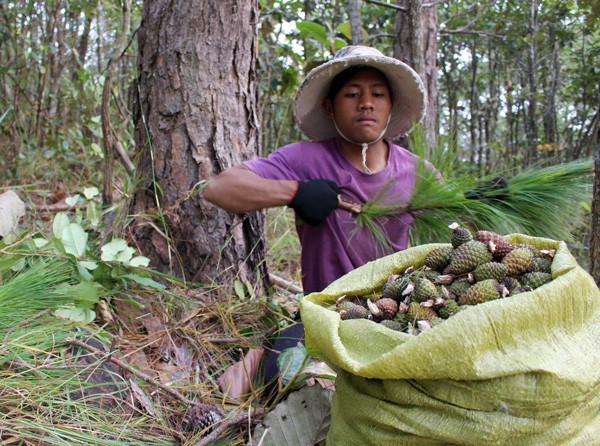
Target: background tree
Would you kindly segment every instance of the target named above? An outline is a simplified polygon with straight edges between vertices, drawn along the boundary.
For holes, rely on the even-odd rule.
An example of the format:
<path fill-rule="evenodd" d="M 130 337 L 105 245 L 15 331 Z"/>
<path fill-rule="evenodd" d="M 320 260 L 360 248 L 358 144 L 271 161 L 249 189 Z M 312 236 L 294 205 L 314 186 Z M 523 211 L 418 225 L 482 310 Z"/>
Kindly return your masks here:
<path fill-rule="evenodd" d="M 595 178 L 592 207 L 591 228 L 590 253 L 590 272 L 599 287 L 600 287 L 600 100 L 591 124 L 591 128 L 589 141 L 589 145 L 594 154 Z M 580 0 L 580 3 L 590 8 L 586 18 L 586 23 L 590 29 L 597 28 L 600 23 L 600 0 Z M 600 81 L 597 86 L 600 94 Z"/>
<path fill-rule="evenodd" d="M 394 47 L 394 56 L 410 65 L 418 72 L 425 86 L 428 100 L 426 114 L 423 125 L 425 130 L 425 136 L 429 145 L 433 147 L 437 145 L 438 123 L 438 88 L 437 81 L 438 75 L 437 58 L 438 18 L 437 3 L 433 2 L 424 6 L 421 0 L 416 1 L 396 0 L 396 4 L 400 7 L 396 15 Z"/>
<path fill-rule="evenodd" d="M 225 212 L 203 201 L 198 194 L 203 182 L 224 169 L 257 155 L 260 134 L 256 100 L 257 84 L 256 78 L 258 1 L 234 0 L 218 2 L 197 0 L 186 2 L 167 0 L 146 0 L 144 6 L 139 36 L 139 92 L 136 121 L 136 144 L 139 151 L 138 186 L 131 209 L 137 217 L 134 227 L 134 236 L 141 249 L 152 259 L 155 267 L 193 281 L 231 281 L 235 277 L 246 283 L 261 283 L 257 276 L 267 280 L 263 239 L 265 218 L 259 212 L 243 217 Z"/>
<path fill-rule="evenodd" d="M 600 288 L 600 105 L 594 119 L 593 129 L 590 143 L 595 149 L 595 173 L 594 192 L 592 206 L 591 237 L 590 246 L 590 273 Z"/>
<path fill-rule="evenodd" d="M 359 45 L 363 44 L 363 32 L 361 12 L 361 0 L 348 0 L 348 14 L 350 23 L 351 35 L 351 43 L 354 45 Z"/>

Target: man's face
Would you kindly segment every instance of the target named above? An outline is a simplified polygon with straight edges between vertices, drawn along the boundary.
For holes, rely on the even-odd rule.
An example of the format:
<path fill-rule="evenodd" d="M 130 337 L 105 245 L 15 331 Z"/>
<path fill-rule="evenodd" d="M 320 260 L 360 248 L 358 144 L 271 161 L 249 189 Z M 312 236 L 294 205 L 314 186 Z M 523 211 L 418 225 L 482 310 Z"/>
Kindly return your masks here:
<path fill-rule="evenodd" d="M 348 81 L 333 98 L 333 104 L 329 101 L 324 102 L 325 108 L 330 118 L 334 117 L 338 128 L 345 137 L 357 143 L 371 142 L 379 138 L 387 125 L 392 105 L 390 93 L 386 79 L 379 71 L 368 68 L 359 71 L 352 77 Z"/>

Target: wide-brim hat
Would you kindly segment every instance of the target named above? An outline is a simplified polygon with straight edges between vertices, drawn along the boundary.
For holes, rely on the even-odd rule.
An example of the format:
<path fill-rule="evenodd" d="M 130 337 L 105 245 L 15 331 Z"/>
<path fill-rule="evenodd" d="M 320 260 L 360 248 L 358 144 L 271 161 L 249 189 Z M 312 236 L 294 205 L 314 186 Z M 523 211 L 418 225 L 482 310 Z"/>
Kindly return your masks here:
<path fill-rule="evenodd" d="M 333 137 L 338 134 L 333 122 L 327 114 L 322 104 L 328 93 L 332 80 L 340 73 L 348 68 L 355 66 L 362 66 L 374 68 L 383 73 L 387 79 L 392 99 L 391 119 L 383 138 L 394 139 L 409 133 L 415 125 L 423 119 L 426 107 L 426 94 L 424 85 L 419 76 L 411 67 L 397 59 L 386 56 L 375 48 L 363 46 L 347 46 L 338 51 L 331 60 L 311 70 L 302 83 L 296 95 L 294 105 L 294 113 L 296 121 L 304 134 L 314 141 Z"/>

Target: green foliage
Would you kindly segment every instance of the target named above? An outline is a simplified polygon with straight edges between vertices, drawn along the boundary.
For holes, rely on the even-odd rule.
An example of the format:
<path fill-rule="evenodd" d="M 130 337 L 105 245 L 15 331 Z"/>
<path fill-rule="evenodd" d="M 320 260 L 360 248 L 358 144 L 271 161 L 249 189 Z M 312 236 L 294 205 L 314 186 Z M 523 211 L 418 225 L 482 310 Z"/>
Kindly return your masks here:
<path fill-rule="evenodd" d="M 77 297 L 69 293 L 66 287 L 70 287 L 74 280 L 72 268 L 64 261 L 36 256 L 26 257 L 16 254 L 12 256 L 3 256 L 15 262 L 11 268 L 6 268 L 11 262 L 6 258 L 2 259 L 5 268 L 1 269 L 2 284 L 0 288 L 0 325 L 3 330 L 44 310 L 57 310 L 60 306 L 73 305 Z"/>
<path fill-rule="evenodd" d="M 449 241 L 448 225 L 456 221 L 475 230 L 483 229 L 505 234 L 516 232 L 535 236 L 572 241 L 575 229 L 581 226 L 592 197 L 593 163 L 590 159 L 546 166 L 540 163 L 515 172 L 506 171 L 502 174 L 508 181 L 508 189 L 485 189 L 485 196 L 480 199 L 469 198 L 470 193 L 497 175 L 474 176 L 467 163 L 461 160 L 458 149 L 441 141 L 439 149 L 433 150 L 424 140 L 422 127 L 417 127 L 411 136 L 411 147 L 420 160 L 417 166 L 415 187 L 410 202 L 399 206 L 383 205 L 385 189 L 371 202 L 364 205 L 362 213 L 357 216 L 357 227 L 367 229 L 381 247 L 389 246 L 378 223 L 382 218 L 405 212 L 409 213 L 415 218 L 410 233 L 411 245 Z"/>
<path fill-rule="evenodd" d="M 525 169 L 513 176 L 507 176 L 508 190 L 490 191 L 485 199 L 468 199 L 465 194 L 473 189 L 473 182 L 460 177 L 447 179 L 442 182 L 425 168 L 420 168 L 414 194 L 408 209 L 414 213 L 415 222 L 411 232 L 411 239 L 415 245 L 427 242 L 444 241 L 447 237 L 447 225 L 456 220 L 475 229 L 491 230 L 503 234 L 515 232 L 541 237 L 568 240 L 573 240 L 572 230 L 583 222 L 586 203 L 591 203 L 592 189 L 592 161 L 578 161 L 546 167 L 534 166 Z M 483 177 L 478 184 L 490 179 Z"/>
<path fill-rule="evenodd" d="M 161 291 L 165 286 L 151 279 L 151 272 L 146 269 L 150 260 L 143 256 L 134 256 L 135 252 L 124 240 L 116 238 L 100 247 L 100 258 L 92 252 L 89 242 L 89 234 L 80 223 L 73 221 L 64 213 L 58 213 L 53 220 L 51 237 L 26 237 L 13 243 L 9 246 L 1 246 L 0 261 L 0 308 L 5 308 L 0 313 L 0 319 L 14 322 L 32 313 L 47 309 L 51 310 L 58 316 L 81 322 L 92 322 L 96 316 L 94 310 L 96 304 L 104 297 L 108 297 L 120 284 L 134 283 Z M 32 306 L 26 312 L 23 306 Z M 31 305 L 30 298 L 35 298 Z"/>
<path fill-rule="evenodd" d="M 127 390 L 124 379 L 118 376 L 107 373 L 106 358 L 93 356 L 86 353 L 85 359 L 76 359 L 68 339 L 110 338 L 109 334 L 97 328 L 93 334 L 82 325 L 54 317 L 47 313 L 39 313 L 26 319 L 36 305 L 41 295 L 21 292 L 23 314 L 17 325 L 5 325 L 6 318 L 0 324 L 0 391 L 2 395 L 2 407 L 0 411 L 0 423 L 2 427 L 2 439 L 17 444 L 52 444 L 68 446 L 93 444 L 98 445 L 132 444 L 137 445 L 165 445 L 173 443 L 164 419 L 160 417 L 149 417 L 138 412 L 125 413 L 122 406 Z M 46 271 L 60 267 L 61 262 L 46 265 Z M 45 286 L 49 281 L 41 276 L 37 276 Z M 38 274 L 33 266 L 31 274 Z M 10 313 L 15 312 L 17 308 L 10 308 Z"/>
<path fill-rule="evenodd" d="M 499 2 L 477 5 L 466 2 L 447 2 L 440 6 L 440 17 L 446 29 L 464 31 L 440 34 L 441 77 L 440 82 L 441 126 L 443 133 L 450 133 L 464 149 L 463 158 L 474 162 L 480 174 L 532 164 L 541 159 L 551 160 L 555 163 L 592 155 L 589 150 L 579 151 L 587 139 L 582 130 L 588 128 L 599 99 L 596 85 L 598 76 L 592 81 L 598 48 L 597 31 L 586 29 L 581 9 L 572 1 L 555 0 L 536 4 L 535 16 L 529 3 Z M 539 146 L 549 148 L 549 152 L 536 150 Z"/>
<path fill-rule="evenodd" d="M 279 395 L 280 398 L 286 396 L 289 391 L 296 390 L 306 386 L 307 380 L 314 378 L 320 378 L 331 379 L 335 378 L 332 370 L 327 367 L 323 368 L 323 363 L 320 361 L 311 357 L 308 353 L 304 344 L 298 342 L 297 346 L 284 349 L 277 359 L 277 366 L 280 371 L 279 377 L 281 389 Z"/>
<path fill-rule="evenodd" d="M 600 0 L 578 0 L 577 2 L 580 7 L 589 10 L 586 17 L 586 21 L 587 25 L 591 28 L 597 24 L 600 17 Z"/>
<path fill-rule="evenodd" d="M 252 435 L 252 444 L 260 444 L 265 446 L 294 445 L 308 445 L 321 446 L 325 445 L 327 433 L 329 429 L 331 420 L 331 400 L 334 392 L 316 385 L 301 388 L 298 392 L 291 393 L 287 399 L 279 404 L 265 416 L 263 424 L 256 427 Z M 288 416 L 295 413 L 304 415 L 302 416 Z"/>
<path fill-rule="evenodd" d="M 296 23 L 296 26 L 300 32 L 300 36 L 308 36 L 314 38 L 323 44 L 328 45 L 329 43 L 327 32 L 323 26 L 314 22 L 310 22 L 302 21 Z"/>
<path fill-rule="evenodd" d="M 490 191 L 486 199 L 482 200 L 465 198 L 465 193 L 473 189 L 472 181 L 450 179 L 441 183 L 429 175 L 420 175 L 415 189 L 415 193 L 409 208 L 416 210 L 414 227 L 411 234 L 414 245 L 426 242 L 442 241 L 447 238 L 447 225 L 453 221 L 458 221 L 475 229 L 486 229 L 504 234 L 517 232 L 535 236 L 569 240 L 573 239 L 573 229 L 583 222 L 586 204 L 591 202 L 591 162 L 581 161 L 546 167 L 532 166 L 511 177 L 507 175 L 508 183 L 507 191 Z M 494 194 L 503 193 L 502 198 L 494 198 Z M 481 178 L 484 182 L 490 178 Z"/>
<path fill-rule="evenodd" d="M 290 388 L 295 385 L 299 388 L 307 378 L 301 371 L 306 367 L 310 360 L 310 356 L 306 353 L 306 348 L 302 343 L 298 343 L 296 347 L 286 349 L 278 356 L 277 363 L 279 370 L 281 370 L 281 378 L 283 386 L 290 386 Z"/>
<path fill-rule="evenodd" d="M 411 212 L 415 219 L 410 231 L 411 245 L 415 246 L 421 244 L 448 241 L 448 225 L 455 221 L 478 227 L 492 230 L 496 229 L 500 232 L 506 232 L 506 221 L 496 208 L 483 201 L 467 199 L 464 194 L 475 186 L 474 180 L 466 175 L 440 179 L 439 174 L 431 169 L 426 163 L 420 162 L 417 168 L 417 177 L 414 192 L 408 207 L 408 212 Z"/>
<path fill-rule="evenodd" d="M 4 2 L 2 6 L 2 23 L 0 27 L 0 58 L 3 62 L 0 67 L 0 82 L 3 92 L 0 98 L 0 133 L 7 137 L 0 140 L 0 167 L 7 173 L 3 180 L 15 183 L 34 180 L 53 184 L 60 180 L 71 182 L 97 175 L 102 157 L 102 132 L 100 124 L 101 93 L 104 80 L 103 71 L 106 67 L 116 31 L 121 25 L 122 8 L 115 3 L 96 0 L 77 1 L 66 0 L 59 3 L 35 1 L 21 2 Z M 120 62 L 122 70 L 114 92 L 114 98 L 118 105 L 112 107 L 112 121 L 125 124 L 116 127 L 116 131 L 127 148 L 132 132 L 126 94 L 134 74 L 134 58 L 124 57 Z M 134 22 L 139 20 L 141 3 L 134 0 L 131 8 Z M 128 51 L 134 52 L 136 48 L 134 39 Z"/>
<path fill-rule="evenodd" d="M 509 185 L 508 195 L 506 199 L 494 201 L 493 205 L 504 215 L 516 220 L 517 216 L 519 225 L 515 229 L 526 234 L 570 241 L 573 239 L 573 230 L 583 221 L 585 213 L 591 203 L 593 183 L 593 160 L 581 160 L 549 166 L 533 165 L 521 171 L 508 179 Z"/>

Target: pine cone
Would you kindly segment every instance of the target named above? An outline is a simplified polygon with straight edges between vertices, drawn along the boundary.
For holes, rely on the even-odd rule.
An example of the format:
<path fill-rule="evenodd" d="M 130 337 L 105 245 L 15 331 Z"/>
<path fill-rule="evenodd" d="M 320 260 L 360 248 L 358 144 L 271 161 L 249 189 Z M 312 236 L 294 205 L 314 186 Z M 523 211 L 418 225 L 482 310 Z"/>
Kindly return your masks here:
<path fill-rule="evenodd" d="M 480 230 L 477 233 L 476 239 L 484 243 L 489 246 L 495 260 L 499 261 L 509 252 L 517 246 L 510 243 L 502 236 L 492 231 Z"/>
<path fill-rule="evenodd" d="M 204 431 L 206 435 L 213 430 L 215 425 L 223 419 L 225 415 L 221 408 L 215 405 L 209 404 L 197 404 L 189 409 L 186 416 L 187 422 L 186 430 L 189 432 Z"/>
<path fill-rule="evenodd" d="M 476 240 L 472 240 L 461 245 L 454 252 L 450 264 L 444 269 L 443 274 L 459 275 L 468 273 L 474 270 L 476 266 L 482 263 L 486 263 L 492 261 L 492 255 L 488 250 L 485 244 Z"/>
<path fill-rule="evenodd" d="M 394 300 L 390 298 L 382 298 L 374 302 L 375 305 L 381 313 L 381 318 L 389 320 L 393 319 L 397 312 L 399 308 L 398 303 Z"/>
<path fill-rule="evenodd" d="M 458 223 L 454 222 L 448 227 L 453 230 L 451 238 L 451 243 L 454 248 L 457 248 L 465 243 L 469 242 L 469 241 L 473 240 L 473 236 L 471 232 L 467 228 L 461 227 Z"/>
<path fill-rule="evenodd" d="M 507 267 L 507 275 L 512 276 L 521 274 L 526 272 L 529 268 L 531 264 L 533 259 L 533 255 L 532 251 L 525 247 L 520 247 L 514 249 L 505 255 L 501 262 Z"/>

